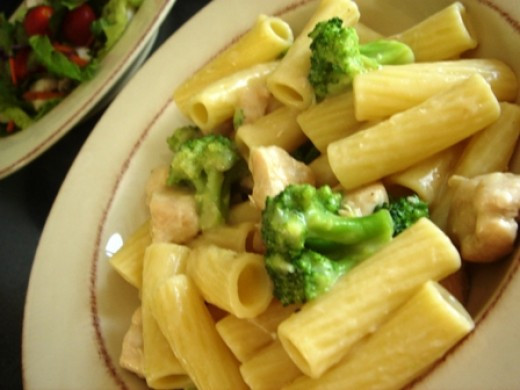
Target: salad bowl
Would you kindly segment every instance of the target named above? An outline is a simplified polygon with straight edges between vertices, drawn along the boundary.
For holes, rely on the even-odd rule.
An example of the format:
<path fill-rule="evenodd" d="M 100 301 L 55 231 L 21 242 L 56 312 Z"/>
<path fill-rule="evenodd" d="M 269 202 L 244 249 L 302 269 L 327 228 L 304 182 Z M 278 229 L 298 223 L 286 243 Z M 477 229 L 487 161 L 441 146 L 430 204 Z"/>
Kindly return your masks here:
<path fill-rule="evenodd" d="M 175 2 L 171 0 L 162 1 L 144 1 L 135 14 L 119 40 L 106 52 L 92 78 L 79 84 L 55 107 L 21 131 L 17 131 L 10 135 L 0 137 L 0 178 L 6 177 L 25 166 L 44 152 L 84 119 L 93 114 L 98 110 L 105 107 L 136 71 L 148 55 L 155 41 L 160 25 Z M 23 14 L 24 4 L 13 15 L 14 19 L 19 13 Z"/>
<path fill-rule="evenodd" d="M 124 282 L 110 266 L 109 259 L 147 218 L 144 189 L 151 170 L 169 161 L 170 154 L 165 141 L 174 129 L 189 122 L 172 100 L 172 93 L 183 81 L 251 27 L 259 14 L 280 15 L 298 32 L 318 2 L 310 0 L 274 0 L 247 2 L 228 0 L 214 0 L 165 42 L 135 75 L 106 111 L 85 144 L 67 176 L 48 218 L 35 258 L 27 296 L 23 334 L 23 355 L 24 381 L 27 389 L 54 388 L 147 389 L 145 381 L 121 368 L 119 364 L 122 340 L 139 301 L 136 290 Z M 476 322 L 474 331 L 409 387 L 416 389 L 512 389 L 518 386 L 520 375 L 516 367 L 520 357 L 520 312 L 517 307 L 520 297 L 520 280 L 518 252 L 517 248 L 506 260 L 469 270 L 472 280 L 466 307 Z M 493 57 L 505 62 L 520 76 L 520 3 L 516 0 L 468 0 L 463 2 L 474 21 L 479 43 L 473 54 L 480 57 Z M 381 33 L 390 35 L 406 28 L 452 2 L 445 0 L 432 1 L 395 0 L 358 0 L 363 22 Z M 520 173 L 519 156 L 515 154 L 510 170 Z M 145 101 L 142 97 L 142 90 L 151 91 Z"/>

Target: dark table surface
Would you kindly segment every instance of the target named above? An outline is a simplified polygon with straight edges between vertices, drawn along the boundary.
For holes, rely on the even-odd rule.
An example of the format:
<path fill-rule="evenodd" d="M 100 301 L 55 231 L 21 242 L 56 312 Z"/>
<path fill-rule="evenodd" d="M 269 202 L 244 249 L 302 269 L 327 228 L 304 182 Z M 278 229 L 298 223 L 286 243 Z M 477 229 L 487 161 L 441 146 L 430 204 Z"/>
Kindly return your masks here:
<path fill-rule="evenodd" d="M 48 214 L 59 189 L 73 161 L 90 132 L 103 113 L 100 112 L 74 128 L 40 157 L 17 172 L 0 181 L 0 218 L 2 222 L 0 230 L 0 301 L 0 389 L 22 389 L 21 360 L 21 334 L 23 319 L 25 296 L 34 255 Z M 193 15 L 210 1 L 208 0 L 177 0 L 161 27 L 152 52 L 156 49 L 174 32 Z M 17 7 L 21 0 L 0 0 L 0 11 L 8 15 Z"/>

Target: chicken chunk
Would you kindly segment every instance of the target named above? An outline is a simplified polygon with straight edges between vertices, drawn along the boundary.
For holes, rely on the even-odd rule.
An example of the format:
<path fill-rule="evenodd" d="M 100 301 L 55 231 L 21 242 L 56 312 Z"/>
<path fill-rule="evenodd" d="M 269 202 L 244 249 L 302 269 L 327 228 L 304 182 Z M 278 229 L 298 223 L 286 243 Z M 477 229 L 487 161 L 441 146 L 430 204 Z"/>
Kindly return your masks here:
<path fill-rule="evenodd" d="M 166 186 L 166 181 L 168 174 L 168 166 L 162 166 L 153 170 L 147 183 L 146 188 L 146 202 L 149 208 L 151 219 L 151 232 L 153 242 L 171 242 L 179 244 L 185 243 L 196 236 L 199 231 L 199 221 L 195 199 L 191 192 L 180 188 Z"/>
<path fill-rule="evenodd" d="M 277 146 L 270 146 L 266 147 L 256 147 L 251 150 L 249 163 L 252 174 L 254 184 L 252 194 L 252 201 L 258 208 L 264 209 L 266 198 L 274 196 L 281 192 L 285 187 L 291 184 L 301 184 L 308 183 L 314 185 L 315 181 L 313 171 L 305 164 L 296 160 L 283 149 Z"/>
<path fill-rule="evenodd" d="M 389 200 L 387 192 L 383 184 L 379 182 L 377 182 L 362 187 L 347 193 L 343 201 L 341 214 L 348 216 L 360 217 L 372 214 L 376 206 L 386 203 L 388 203 Z"/>
<path fill-rule="evenodd" d="M 454 175 L 449 181 L 449 186 L 453 188 L 453 197 L 448 218 L 448 232 L 455 243 L 459 248 L 463 259 L 476 262 L 489 262 L 497 260 L 512 251 L 517 232 L 517 219 L 520 206 L 520 176 L 510 173 L 501 173 L 497 172 L 469 178 Z"/>
<path fill-rule="evenodd" d="M 144 366 L 143 347 L 142 324 L 142 319 L 141 308 L 139 307 L 134 313 L 132 317 L 130 326 L 123 339 L 122 350 L 119 361 L 120 366 L 136 374 L 141 377 L 144 377 Z"/>

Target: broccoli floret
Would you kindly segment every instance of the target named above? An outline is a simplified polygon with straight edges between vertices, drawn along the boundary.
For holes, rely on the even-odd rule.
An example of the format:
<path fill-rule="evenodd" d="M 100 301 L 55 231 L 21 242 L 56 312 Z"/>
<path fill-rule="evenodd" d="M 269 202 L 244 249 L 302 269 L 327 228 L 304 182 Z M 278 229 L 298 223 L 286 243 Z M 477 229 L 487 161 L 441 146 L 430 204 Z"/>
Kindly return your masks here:
<path fill-rule="evenodd" d="M 342 195 L 326 186 L 317 189 L 310 184 L 289 185 L 277 196 L 267 198 L 266 206 L 262 214 L 262 237 L 266 247 L 265 264 L 274 285 L 274 294 L 283 304 L 300 303 L 313 299 L 329 289 L 339 277 L 361 261 L 371 255 L 392 238 L 393 232 L 393 222 L 388 210 L 381 210 L 366 217 L 344 217 L 339 215 Z"/>
<path fill-rule="evenodd" d="M 200 138 L 202 134 L 201 130 L 196 126 L 190 125 L 186 125 L 176 129 L 171 136 L 167 138 L 167 143 L 170 150 L 175 153 L 181 144 L 191 139 Z"/>
<path fill-rule="evenodd" d="M 383 209 L 387 209 L 392 217 L 394 224 L 394 237 L 412 225 L 418 220 L 423 217 L 429 218 L 429 209 L 427 203 L 423 201 L 415 194 L 407 196 L 392 199 L 387 203 L 385 203 L 377 207 L 375 211 Z"/>
<path fill-rule="evenodd" d="M 178 144 L 171 162 L 169 176 L 167 181 L 168 185 L 186 185 L 192 187 L 195 191 L 195 198 L 198 209 L 200 227 L 203 231 L 220 224 L 224 222 L 229 207 L 230 189 L 231 185 L 243 170 L 244 163 L 234 143 L 228 138 L 224 136 L 211 134 L 195 138 L 189 138 L 185 141 Z"/>
<path fill-rule="evenodd" d="M 392 40 L 379 40 L 360 45 L 356 30 L 352 27 L 344 27 L 341 18 L 335 17 L 325 21 L 317 23 L 315 27 L 308 35 L 313 40 L 310 46 L 311 52 L 311 64 L 308 79 L 314 89 L 317 100 L 322 100 L 325 96 L 338 93 L 350 86 L 355 76 L 368 70 L 377 68 L 381 65 L 390 64 L 406 64 L 414 61 L 413 51 L 406 44 Z"/>

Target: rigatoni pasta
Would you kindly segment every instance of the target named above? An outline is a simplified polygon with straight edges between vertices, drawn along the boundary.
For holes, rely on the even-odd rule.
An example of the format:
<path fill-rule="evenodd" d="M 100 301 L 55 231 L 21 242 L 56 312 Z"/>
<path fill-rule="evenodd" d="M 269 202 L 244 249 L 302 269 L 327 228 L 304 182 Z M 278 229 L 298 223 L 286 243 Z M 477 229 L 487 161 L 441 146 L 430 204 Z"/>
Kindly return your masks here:
<path fill-rule="evenodd" d="M 302 30 L 282 60 L 279 66 L 267 79 L 267 85 L 272 94 L 281 102 L 289 107 L 297 108 L 301 110 L 306 108 L 312 103 L 314 96 L 312 88 L 307 78 L 310 65 L 310 48 L 309 50 L 310 39 L 307 35 L 314 27 L 319 22 L 337 16 L 343 19 L 345 25 L 350 26 L 356 24 L 359 19 L 359 11 L 355 2 L 350 0 L 320 0 L 319 5 Z"/>
<path fill-rule="evenodd" d="M 492 59 L 464 59 L 458 60 L 383 66 L 377 70 L 362 74 L 355 78 L 353 87 L 355 91 L 354 95 L 355 118 L 360 121 L 382 119 L 421 103 L 431 96 L 448 88 L 455 83 L 465 79 L 477 73 L 481 75 L 490 85 L 498 101 L 511 101 L 516 98 L 518 87 L 517 77 L 509 66 L 500 61 Z"/>
<path fill-rule="evenodd" d="M 376 180 L 406 168 L 468 137 L 494 122 L 500 116 L 500 106 L 489 85 L 480 75 L 475 75 L 432 97 L 423 103 L 413 107 L 363 131 L 329 144 L 327 154 L 331 168 L 343 187 L 350 189 Z"/>
<path fill-rule="evenodd" d="M 199 70 L 191 77 L 177 88 L 174 93 L 174 100 L 181 111 L 188 113 L 187 103 L 193 96 L 211 83 L 223 77 L 256 64 L 275 60 L 282 53 L 290 47 L 293 41 L 293 35 L 290 26 L 280 18 L 260 15 L 254 26 L 237 41 Z"/>
<path fill-rule="evenodd" d="M 272 285 L 263 264 L 263 257 L 257 254 L 244 252 L 240 253 L 210 245 L 206 247 L 197 247 L 191 251 L 187 269 L 187 272 L 196 284 L 205 300 L 233 314 L 239 318 L 251 318 L 256 316 L 266 309 L 272 298 Z"/>
<path fill-rule="evenodd" d="M 213 320 L 206 307 L 193 282 L 185 275 L 175 275 L 166 281 L 155 291 L 153 299 L 153 312 L 172 349 L 180 359 L 181 364 L 199 390 L 216 388 L 224 390 L 237 390 L 246 388 L 239 371 L 237 362 L 216 331 Z M 190 334 L 189 338 L 184 336 Z"/>
<path fill-rule="evenodd" d="M 401 307 L 372 335 L 358 345 L 353 353 L 347 356 L 319 379 L 313 379 L 303 376 L 284 388 L 285 390 L 340 389 L 344 390 L 379 389 L 398 390 L 423 373 L 426 369 L 473 329 L 474 325 L 472 318 L 461 304 L 438 283 L 428 281 Z"/>
<path fill-rule="evenodd" d="M 476 47 L 478 42 L 474 29 L 463 4 L 457 1 L 413 26 L 409 29 L 390 37 L 405 43 L 411 47 L 414 53 L 416 61 L 436 61 L 454 58 L 458 57 L 462 53 Z"/>
<path fill-rule="evenodd" d="M 307 375 L 316 379 L 344 357 L 355 343 L 376 330 L 392 311 L 409 298 L 421 284 L 429 280 L 439 280 L 460 268 L 460 256 L 448 237 L 431 222 L 423 218 L 398 236 L 374 255 L 353 269 L 337 282 L 329 292 L 304 305 L 301 310 L 281 323 L 278 329 L 278 335 L 286 350 L 298 367 Z"/>

